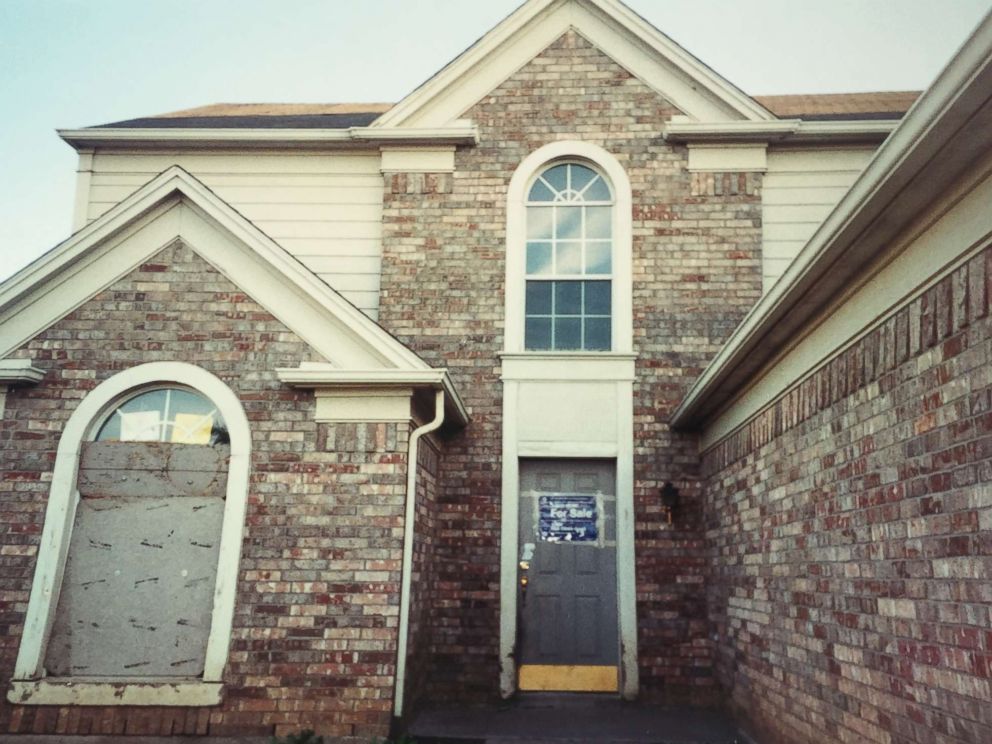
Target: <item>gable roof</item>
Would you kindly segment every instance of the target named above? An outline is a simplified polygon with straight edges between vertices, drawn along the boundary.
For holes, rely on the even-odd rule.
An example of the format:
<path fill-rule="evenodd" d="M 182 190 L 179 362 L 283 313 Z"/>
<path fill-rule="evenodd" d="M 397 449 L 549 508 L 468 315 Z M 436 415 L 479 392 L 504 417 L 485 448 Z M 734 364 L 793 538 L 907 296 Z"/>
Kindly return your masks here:
<path fill-rule="evenodd" d="M 445 67 L 374 122 L 372 127 L 442 126 L 455 120 L 568 30 L 574 28 L 602 51 L 693 118 L 710 121 L 737 120 L 765 121 L 775 119 L 774 115 L 618 0 L 528 0 Z"/>
<path fill-rule="evenodd" d="M 95 128 L 244 128 L 343 129 L 366 126 L 390 108 L 391 104 L 376 103 L 360 104 L 284 104 L 220 103 L 151 116 L 131 119 L 99 125 Z"/>
<path fill-rule="evenodd" d="M 174 128 L 181 129 L 214 128 L 288 129 L 299 128 L 346 128 L 365 125 L 351 123 L 359 121 L 370 123 L 395 105 L 388 103 L 220 103 L 100 125 L 92 128 Z M 816 94 L 786 94 L 753 96 L 775 116 L 782 118 L 797 118 L 809 121 L 838 120 L 900 119 L 920 95 L 920 91 L 876 92 Z"/>
<path fill-rule="evenodd" d="M 768 95 L 753 97 L 780 118 L 797 118 L 809 121 L 886 119 L 899 119 L 904 115 L 921 95 L 921 91 L 886 91 L 880 92 Z"/>
<path fill-rule="evenodd" d="M 173 165 L 97 219 L 0 285 L 0 359 L 178 238 L 184 242 L 337 367 L 351 369 L 431 370 L 430 366 L 307 269 L 301 263 L 187 171 Z"/>

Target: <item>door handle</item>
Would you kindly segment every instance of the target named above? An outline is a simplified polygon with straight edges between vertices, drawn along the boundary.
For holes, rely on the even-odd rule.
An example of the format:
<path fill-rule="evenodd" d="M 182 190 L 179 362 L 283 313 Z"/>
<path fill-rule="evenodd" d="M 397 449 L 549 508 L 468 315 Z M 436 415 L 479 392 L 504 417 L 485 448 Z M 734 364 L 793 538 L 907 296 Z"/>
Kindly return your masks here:
<path fill-rule="evenodd" d="M 522 595 L 522 602 L 526 603 L 526 595 L 529 582 L 528 572 L 530 567 L 530 561 L 520 561 L 518 565 L 519 567 L 519 579 Z"/>

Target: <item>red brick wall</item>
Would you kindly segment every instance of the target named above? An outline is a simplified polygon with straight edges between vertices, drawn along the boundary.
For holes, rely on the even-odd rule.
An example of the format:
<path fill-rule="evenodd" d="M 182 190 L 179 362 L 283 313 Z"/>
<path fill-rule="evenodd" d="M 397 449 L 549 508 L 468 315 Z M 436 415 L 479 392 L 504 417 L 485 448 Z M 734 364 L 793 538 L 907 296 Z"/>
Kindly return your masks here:
<path fill-rule="evenodd" d="M 525 156 L 554 140 L 575 139 L 596 143 L 614 154 L 625 168 L 633 187 L 634 340 L 639 357 L 635 393 L 636 482 L 641 673 L 648 693 L 701 696 L 701 689 L 715 689 L 702 583 L 707 569 L 698 505 L 693 497 L 698 461 L 694 439 L 671 433 L 664 422 L 689 385 L 760 293 L 760 177 L 720 174 L 689 176 L 684 148 L 668 146 L 659 136 L 664 121 L 679 111 L 576 33 L 569 32 L 463 115 L 480 126 L 480 145 L 457 151 L 455 174 L 387 174 L 384 201 L 384 254 L 380 316 L 382 324 L 433 364 L 448 367 L 473 417 L 470 426 L 446 446 L 438 502 L 438 590 L 430 687 L 433 697 L 495 697 L 498 687 L 498 618 L 501 413 L 500 352 L 503 346 L 506 192 L 510 178 Z M 684 483 L 690 505 L 675 528 L 662 527 L 656 489 L 668 478 Z"/>
<path fill-rule="evenodd" d="M 312 395 L 280 384 L 273 369 L 318 359 L 303 342 L 186 247 L 169 248 L 25 344 L 17 355 L 33 358 L 48 373 L 40 385 L 11 390 L 0 431 L 0 686 L 5 687 L 14 666 L 30 589 L 59 433 L 81 397 L 112 374 L 143 362 L 180 360 L 201 366 L 227 382 L 244 405 L 253 435 L 252 475 L 230 660 L 225 675 L 226 697 L 221 707 L 208 709 L 88 708 L 13 706 L 0 700 L 0 730 L 17 733 L 260 734 L 311 727 L 327 734 L 368 738 L 388 732 L 395 661 L 408 425 L 316 425 Z"/>
<path fill-rule="evenodd" d="M 737 710 L 766 741 L 811 744 L 841 742 L 992 742 L 992 375 L 992 320 L 989 316 L 992 250 L 987 250 L 873 330 L 704 456 L 708 476 L 707 519 L 712 547 L 711 615 L 719 637 L 719 675 Z"/>

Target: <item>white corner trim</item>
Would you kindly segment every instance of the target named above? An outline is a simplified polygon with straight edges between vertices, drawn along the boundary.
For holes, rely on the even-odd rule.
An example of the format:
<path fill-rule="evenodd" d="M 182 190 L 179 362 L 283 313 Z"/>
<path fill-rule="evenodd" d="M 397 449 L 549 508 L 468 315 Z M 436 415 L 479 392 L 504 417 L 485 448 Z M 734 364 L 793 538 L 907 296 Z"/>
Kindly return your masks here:
<path fill-rule="evenodd" d="M 413 564 L 413 552 L 415 536 L 416 504 L 416 482 L 418 467 L 418 445 L 422 437 L 440 428 L 444 421 L 445 413 L 444 390 L 437 390 L 435 394 L 435 414 L 431 421 L 415 429 L 410 435 L 408 447 L 403 550 L 401 576 L 400 610 L 393 714 L 397 719 L 403 715 L 406 674 Z"/>
<path fill-rule="evenodd" d="M 688 171 L 693 172 L 764 172 L 768 170 L 766 142 L 754 144 L 688 144 Z"/>
<path fill-rule="evenodd" d="M 90 201 L 90 195 L 93 172 L 93 149 L 80 149 L 77 173 L 72 224 L 72 231 L 75 232 L 84 227 L 87 221 L 87 214 Z"/>
<path fill-rule="evenodd" d="M 15 705 L 129 706 L 165 706 L 201 707 L 218 705 L 222 702 L 223 683 L 181 680 L 171 682 L 159 679 L 139 680 L 124 682 L 94 682 L 52 678 L 36 681 L 12 681 L 6 700 Z"/>
<path fill-rule="evenodd" d="M 38 681 L 43 675 L 44 656 L 57 606 L 76 507 L 79 498 L 76 483 L 81 446 L 92 437 L 95 423 L 121 397 L 144 386 L 161 383 L 175 383 L 193 388 L 211 400 L 224 418 L 230 434 L 231 452 L 211 624 L 207 645 L 203 682 L 220 682 L 228 654 L 233 621 L 241 546 L 247 502 L 250 470 L 251 438 L 247 417 L 236 395 L 224 382 L 205 370 L 183 362 L 153 362 L 125 370 L 104 381 L 82 399 L 68 420 L 59 441 L 36 568 L 13 678 L 20 683 Z"/>
<path fill-rule="evenodd" d="M 505 353 L 524 353 L 525 249 L 526 237 L 526 199 L 528 187 L 541 168 L 557 160 L 587 160 L 605 174 L 614 192 L 613 223 L 613 275 L 612 279 L 613 303 L 613 352 L 630 353 L 632 349 L 632 192 L 629 179 L 623 167 L 613 154 L 595 144 L 579 141 L 560 141 L 543 146 L 526 157 L 517 168 L 509 182 L 507 199 L 505 310 Z"/>
<path fill-rule="evenodd" d="M 422 148 L 381 147 L 381 172 L 427 172 L 432 173 L 451 172 L 455 171 L 455 148 L 451 147 L 443 148 Z"/>
<path fill-rule="evenodd" d="M 33 359 L 0 359 L 0 385 L 25 384 L 35 384 L 41 381 L 46 374 L 45 370 L 33 366 Z"/>

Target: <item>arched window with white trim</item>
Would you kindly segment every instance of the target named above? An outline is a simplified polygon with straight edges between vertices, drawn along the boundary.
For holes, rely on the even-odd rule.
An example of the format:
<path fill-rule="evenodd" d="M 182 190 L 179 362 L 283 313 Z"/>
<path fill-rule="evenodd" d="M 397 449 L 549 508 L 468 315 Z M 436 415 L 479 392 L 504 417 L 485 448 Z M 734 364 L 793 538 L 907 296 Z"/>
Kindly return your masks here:
<path fill-rule="evenodd" d="M 507 234 L 506 351 L 531 353 L 554 352 L 584 353 L 629 352 L 631 348 L 631 194 L 629 180 L 615 157 L 596 145 L 580 142 L 556 142 L 539 149 L 523 161 L 511 180 L 508 193 Z"/>
<path fill-rule="evenodd" d="M 551 165 L 538 174 L 529 190 L 526 209 L 527 220 L 525 311 L 525 351 L 609 351 L 612 347 L 612 311 L 613 193 L 605 177 L 587 164 L 576 162 L 559 162 Z"/>
<path fill-rule="evenodd" d="M 13 684 L 23 683 L 21 702 L 42 704 L 89 701 L 100 704 L 144 704 L 148 695 L 160 705 L 216 704 L 229 646 L 247 495 L 250 435 L 244 410 L 232 390 L 209 372 L 185 363 L 149 363 L 121 372 L 98 386 L 77 406 L 60 439 L 39 557 Z"/>

